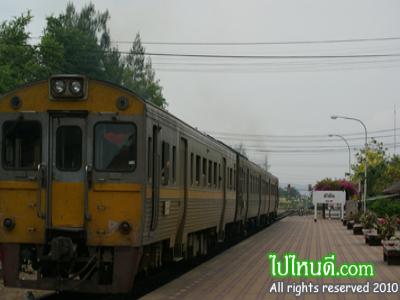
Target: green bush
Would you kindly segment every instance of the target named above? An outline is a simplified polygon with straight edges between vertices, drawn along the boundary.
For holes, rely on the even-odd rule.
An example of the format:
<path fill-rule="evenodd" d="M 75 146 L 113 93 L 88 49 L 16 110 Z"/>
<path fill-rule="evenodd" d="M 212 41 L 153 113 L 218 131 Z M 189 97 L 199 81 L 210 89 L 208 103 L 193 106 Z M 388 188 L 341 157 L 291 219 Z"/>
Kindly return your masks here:
<path fill-rule="evenodd" d="M 380 199 L 369 202 L 368 203 L 368 208 L 372 211 L 376 213 L 378 217 L 383 217 L 386 215 L 392 216 L 395 215 L 400 215 L 400 199 Z"/>

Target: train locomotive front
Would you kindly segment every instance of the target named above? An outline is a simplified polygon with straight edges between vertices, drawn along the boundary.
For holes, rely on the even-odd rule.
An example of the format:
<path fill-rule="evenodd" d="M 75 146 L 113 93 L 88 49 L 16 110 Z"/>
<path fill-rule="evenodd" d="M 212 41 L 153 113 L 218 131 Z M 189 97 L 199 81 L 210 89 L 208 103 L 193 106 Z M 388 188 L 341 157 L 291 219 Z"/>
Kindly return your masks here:
<path fill-rule="evenodd" d="M 141 234 L 144 190 L 145 143 L 141 142 L 144 136 L 144 118 L 145 104 L 132 93 L 114 85 L 80 76 L 52 76 L 49 80 L 29 84 L 0 97 L 1 156 L 0 189 L 0 247 L 3 259 L 3 273 L 5 286 L 57 290 L 75 290 L 94 293 L 124 293 L 131 289 L 141 256 Z"/>

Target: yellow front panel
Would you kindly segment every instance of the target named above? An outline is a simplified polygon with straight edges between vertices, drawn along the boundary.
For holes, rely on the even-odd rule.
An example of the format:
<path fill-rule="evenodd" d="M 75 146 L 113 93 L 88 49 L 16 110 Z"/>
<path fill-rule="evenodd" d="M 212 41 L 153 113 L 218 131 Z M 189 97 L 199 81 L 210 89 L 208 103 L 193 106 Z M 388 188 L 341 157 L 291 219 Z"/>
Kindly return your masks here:
<path fill-rule="evenodd" d="M 43 243 L 44 239 L 44 227 L 45 229 L 44 219 L 39 218 L 36 211 L 37 199 L 37 184 L 34 182 L 8 181 L 2 181 L 0 184 L 0 219 L 1 223 L 5 218 L 12 218 L 15 222 L 15 228 L 11 231 L 6 231 L 1 225 L 0 232 L 0 243 Z M 45 189 L 42 192 L 42 211 L 45 212 L 44 201 Z"/>
<path fill-rule="evenodd" d="M 139 184 L 131 184 L 104 183 L 100 184 L 95 184 L 89 194 L 89 210 L 91 218 L 88 224 L 88 245 L 133 245 L 139 243 L 140 223 L 142 210 L 141 201 L 142 186 Z M 132 227 L 131 233 L 126 235 L 122 234 L 117 228 L 122 221 L 126 221 L 130 223 Z"/>
<path fill-rule="evenodd" d="M 69 227 L 82 228 L 84 225 L 84 183 L 56 182 L 53 181 L 52 186 L 52 227 Z"/>
<path fill-rule="evenodd" d="M 110 84 L 89 79 L 88 83 L 89 87 L 87 99 L 82 101 L 50 101 L 48 91 L 48 82 L 46 81 L 38 82 L 31 86 L 24 87 L 5 95 L 0 102 L 0 112 L 18 112 L 10 106 L 10 99 L 17 94 L 21 99 L 23 101 L 19 111 L 31 111 L 44 112 L 50 110 L 58 110 L 62 111 L 71 110 L 86 110 L 92 112 L 110 112 L 117 111 L 115 104 L 116 98 L 123 96 L 127 97 L 130 105 L 126 110 L 118 111 L 120 115 L 144 115 L 144 103 L 138 100 L 135 96 L 128 92 Z"/>

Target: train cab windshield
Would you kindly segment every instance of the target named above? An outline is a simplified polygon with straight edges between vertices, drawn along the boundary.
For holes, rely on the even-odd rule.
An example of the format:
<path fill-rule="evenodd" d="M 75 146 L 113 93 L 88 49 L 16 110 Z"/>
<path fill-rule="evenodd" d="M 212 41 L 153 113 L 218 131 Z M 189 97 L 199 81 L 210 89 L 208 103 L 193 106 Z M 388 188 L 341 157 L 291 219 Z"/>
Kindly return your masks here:
<path fill-rule="evenodd" d="M 2 155 L 3 167 L 10 169 L 35 169 L 40 162 L 41 158 L 41 126 L 39 122 L 33 121 L 8 121 L 3 124 L 2 130 L 3 140 Z"/>
<path fill-rule="evenodd" d="M 131 123 L 100 123 L 95 126 L 95 168 L 100 171 L 114 171 L 118 172 L 133 171 L 136 166 L 136 126 Z"/>
<path fill-rule="evenodd" d="M 103 122 L 95 125 L 94 134 L 94 163 L 96 170 L 100 171 L 115 172 L 125 172 L 134 171 L 136 167 L 137 137 L 137 133 L 136 126 L 132 123 L 109 123 Z M 6 169 L 12 169 L 35 170 L 40 163 L 41 159 L 42 128 L 39 121 L 28 121 L 18 120 L 16 121 L 6 121 L 2 127 L 2 155 L 3 167 Z M 75 171 L 80 169 L 82 165 L 82 134 L 81 129 L 77 126 L 63 126 L 57 129 L 56 138 L 56 165 L 59 170 L 66 171 Z"/>

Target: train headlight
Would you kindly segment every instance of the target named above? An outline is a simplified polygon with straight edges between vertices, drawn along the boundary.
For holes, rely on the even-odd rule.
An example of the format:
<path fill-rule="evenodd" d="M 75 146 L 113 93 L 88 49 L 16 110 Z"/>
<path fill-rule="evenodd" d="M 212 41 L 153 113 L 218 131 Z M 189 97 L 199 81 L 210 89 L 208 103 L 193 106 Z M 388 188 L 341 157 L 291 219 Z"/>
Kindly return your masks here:
<path fill-rule="evenodd" d="M 65 92 L 66 88 L 66 85 L 64 80 L 54 80 L 52 83 L 52 89 L 56 95 L 61 95 Z"/>
<path fill-rule="evenodd" d="M 120 223 L 119 228 L 119 229 L 122 234 L 129 234 L 131 232 L 132 228 L 130 224 L 128 222 L 124 221 Z"/>
<path fill-rule="evenodd" d="M 5 218 L 3 221 L 3 226 L 7 231 L 11 231 L 15 226 L 15 223 L 13 219 L 9 218 Z"/>
<path fill-rule="evenodd" d="M 55 101 L 78 101 L 87 99 L 88 81 L 85 76 L 77 75 L 65 75 L 55 75 L 49 78 L 49 99 Z"/>
<path fill-rule="evenodd" d="M 82 93 L 82 84 L 81 82 L 77 80 L 74 80 L 70 82 L 70 87 L 69 85 L 70 92 L 74 95 L 78 95 Z"/>

